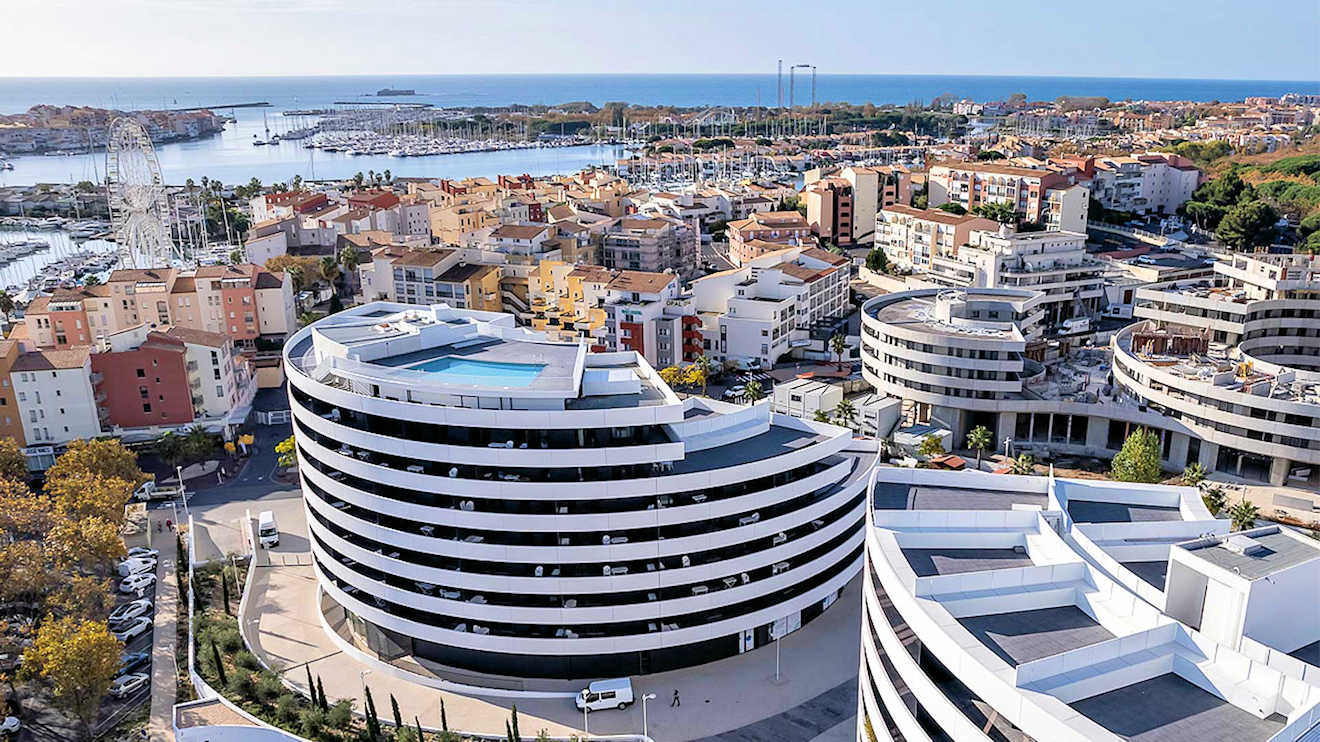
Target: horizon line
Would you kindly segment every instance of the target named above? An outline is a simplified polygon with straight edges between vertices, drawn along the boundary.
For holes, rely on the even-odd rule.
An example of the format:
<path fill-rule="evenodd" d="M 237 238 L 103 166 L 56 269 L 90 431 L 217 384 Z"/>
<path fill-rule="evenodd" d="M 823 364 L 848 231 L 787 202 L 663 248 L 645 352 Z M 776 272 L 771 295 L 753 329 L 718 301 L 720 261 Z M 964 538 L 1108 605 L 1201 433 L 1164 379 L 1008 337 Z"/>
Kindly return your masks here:
<path fill-rule="evenodd" d="M 247 74 L 83 75 L 0 75 L 0 81 L 43 80 L 120 80 L 219 79 L 244 79 L 248 78 L 289 79 L 363 78 L 376 77 L 419 78 L 449 77 L 458 78 L 527 77 L 679 77 L 756 76 L 774 77 L 777 72 L 736 72 L 507 72 L 485 73 L 375 73 L 278 74 L 260 73 Z M 1074 80 L 1120 80 L 1291 83 L 1320 87 L 1320 81 L 1283 79 L 1235 77 L 1196 77 L 1190 76 L 1150 77 L 1135 75 L 1052 75 L 996 73 L 900 73 L 878 72 L 818 72 L 816 77 L 964 78 L 1041 79 Z"/>

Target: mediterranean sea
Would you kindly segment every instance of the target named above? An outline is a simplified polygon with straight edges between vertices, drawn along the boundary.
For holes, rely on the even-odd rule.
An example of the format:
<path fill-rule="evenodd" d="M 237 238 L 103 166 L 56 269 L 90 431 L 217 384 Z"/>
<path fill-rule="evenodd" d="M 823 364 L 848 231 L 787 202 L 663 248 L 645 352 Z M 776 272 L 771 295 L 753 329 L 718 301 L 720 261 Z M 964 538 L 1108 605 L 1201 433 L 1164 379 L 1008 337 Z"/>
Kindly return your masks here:
<path fill-rule="evenodd" d="M 550 174 L 609 162 L 623 153 L 618 147 L 583 147 L 489 152 L 403 158 L 355 156 L 306 150 L 296 141 L 268 147 L 251 147 L 252 136 L 263 131 L 263 112 L 275 133 L 289 128 L 282 111 L 333 107 L 337 103 L 426 103 L 441 107 L 502 106 L 515 103 L 552 104 L 588 100 L 598 105 L 609 101 L 689 107 L 712 105 L 775 105 L 777 99 L 775 74 L 647 75 L 603 75 L 380 76 L 189 78 L 0 78 L 0 113 L 18 113 L 38 104 L 91 106 L 127 110 L 208 106 L 239 119 L 222 134 L 205 140 L 161 145 L 157 150 L 167 182 L 175 184 L 205 176 L 227 183 L 245 182 L 253 176 L 269 183 L 300 175 L 305 179 L 344 178 L 360 171 L 390 169 L 393 176 L 460 177 L 501 173 Z M 815 83 L 818 102 L 897 104 L 927 102 L 943 94 L 980 101 L 999 100 L 1020 92 L 1032 100 L 1051 100 L 1061 95 L 1104 96 L 1114 100 L 1151 100 L 1234 101 L 1250 96 L 1277 96 L 1289 92 L 1320 93 L 1318 82 L 1123 78 L 908 75 L 819 75 Z M 93 180 L 104 172 L 104 153 L 85 155 L 15 157 L 13 171 L 0 171 L 0 185 Z M 796 77 L 794 102 L 809 103 L 812 95 L 809 76 Z M 382 88 L 414 89 L 415 96 L 379 98 L 373 94 Z M 228 109 L 224 106 L 263 101 L 270 107 Z M 790 77 L 784 74 L 784 100 L 788 101 Z"/>

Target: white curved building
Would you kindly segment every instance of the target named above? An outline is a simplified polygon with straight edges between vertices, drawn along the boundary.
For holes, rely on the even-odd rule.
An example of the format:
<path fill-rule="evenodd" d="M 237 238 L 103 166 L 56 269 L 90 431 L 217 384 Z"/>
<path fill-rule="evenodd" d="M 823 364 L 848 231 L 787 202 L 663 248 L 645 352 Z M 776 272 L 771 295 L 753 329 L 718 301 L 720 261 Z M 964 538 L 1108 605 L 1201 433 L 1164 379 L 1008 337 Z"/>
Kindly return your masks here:
<path fill-rule="evenodd" d="M 863 489 L 874 455 L 848 452 L 852 437 L 846 429 L 771 414 L 767 403 L 746 407 L 703 400 L 679 400 L 636 352 L 588 353 L 584 345 L 545 342 L 537 333 L 516 329 L 511 315 L 377 302 L 333 315 L 295 334 L 284 349 L 311 545 L 324 603 L 342 611 L 358 641 L 386 660 L 406 655 L 468 672 L 546 678 L 608 677 L 661 671 L 737 654 L 772 641 L 772 626 L 801 626 L 828 608 L 860 567 L 865 507 Z"/>
<path fill-rule="evenodd" d="M 1134 316 L 1148 321 L 1127 328 L 1113 339 L 1115 382 L 1145 408 L 1170 419 L 1172 428 L 1189 433 L 1198 450 L 1188 452 L 1187 460 L 1199 460 L 1206 468 L 1282 485 L 1291 479 L 1320 484 L 1320 307 L 1320 255 L 1251 256 L 1238 255 L 1216 262 L 1214 280 L 1163 285 L 1137 291 Z"/>
<path fill-rule="evenodd" d="M 1134 314 L 1139 321 L 1115 334 L 1108 349 L 1087 349 L 1044 367 L 1040 351 L 1041 293 L 1010 289 L 922 289 L 884 295 L 864 303 L 862 310 L 862 374 L 879 392 L 903 399 L 916 422 L 934 422 L 953 430 L 955 445 L 963 446 L 967 432 L 982 424 L 992 432 L 997 449 L 1009 438 L 1015 446 L 1102 457 L 1113 456 L 1133 429 L 1144 427 L 1160 434 L 1164 468 L 1176 471 L 1198 462 L 1208 470 L 1281 485 L 1303 481 L 1320 485 L 1320 343 L 1320 258 L 1313 256 L 1233 256 L 1216 263 L 1214 280 L 1156 285 L 1136 291 Z"/>
<path fill-rule="evenodd" d="M 897 741 L 1099 742 L 1125 740 L 1145 742 L 1292 742 L 1320 735 L 1320 603 L 1310 599 L 1320 581 L 1320 542 L 1274 525 L 1228 535 L 1228 521 L 1211 519 L 1194 488 L 882 467 L 876 474 L 866 539 L 859 694 L 858 742 Z"/>

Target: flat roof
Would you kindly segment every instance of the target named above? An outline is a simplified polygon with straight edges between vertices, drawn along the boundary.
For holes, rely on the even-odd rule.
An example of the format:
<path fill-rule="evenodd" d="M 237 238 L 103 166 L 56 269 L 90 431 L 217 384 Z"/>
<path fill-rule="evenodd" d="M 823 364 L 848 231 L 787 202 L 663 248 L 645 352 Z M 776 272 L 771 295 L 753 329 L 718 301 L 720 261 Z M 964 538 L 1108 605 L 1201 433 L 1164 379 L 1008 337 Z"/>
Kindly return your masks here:
<path fill-rule="evenodd" d="M 772 425 L 767 432 L 728 444 L 692 453 L 673 463 L 673 474 L 682 474 L 715 469 L 720 469 L 767 459 L 809 447 L 830 440 L 830 436 L 778 425 Z"/>
<path fill-rule="evenodd" d="M 1153 506 L 1125 503 L 1117 503 L 1080 500 L 1068 500 L 1068 512 L 1074 521 L 1084 523 L 1111 523 L 1134 522 L 1171 521 L 1183 520 L 1178 507 Z"/>
<path fill-rule="evenodd" d="M 1237 742 L 1268 739 L 1286 724 L 1286 718 L 1276 714 L 1262 720 L 1172 673 L 1169 673 L 1069 704 L 1073 709 L 1124 739 L 1139 742 L 1169 742 L 1175 740 L 1202 742 Z"/>
<path fill-rule="evenodd" d="M 1127 568 L 1144 581 L 1160 590 L 1164 590 L 1166 584 L 1168 565 L 1168 560 L 1161 561 L 1140 561 L 1122 562 L 1123 566 Z"/>
<path fill-rule="evenodd" d="M 1114 638 L 1113 634 L 1076 606 L 1057 607 L 986 615 L 958 619 L 959 623 L 994 653 L 1013 666 L 1094 644 Z"/>
<path fill-rule="evenodd" d="M 997 321 L 986 319 L 983 327 L 959 327 L 935 320 L 933 316 L 935 301 L 933 295 L 903 299 L 884 304 L 872 312 L 872 316 L 879 322 L 900 327 L 917 326 L 923 332 L 939 335 L 962 337 L 981 337 L 999 340 L 1015 340 L 1014 334 L 1007 328 L 1013 319 L 1011 315 L 1003 320 Z M 966 293 L 972 301 L 978 297 L 975 289 L 956 289 Z M 986 299 L 1009 304 L 1009 299 L 1001 296 L 987 296 Z M 992 323 L 1004 325 L 1004 329 L 992 326 Z M 973 323 L 979 323 L 977 319 L 968 319 Z"/>
<path fill-rule="evenodd" d="M 944 575 L 1033 566 L 1034 562 L 1024 553 L 1011 549 L 975 548 L 906 548 L 901 551 L 917 576 Z"/>
<path fill-rule="evenodd" d="M 1205 540 L 1180 545 L 1180 547 L 1215 565 L 1237 573 L 1247 580 L 1256 580 L 1300 564 L 1320 559 L 1320 549 L 1308 541 L 1291 537 L 1276 528 L 1274 532 L 1257 535 L 1242 535 L 1264 548 L 1260 551 L 1250 554 L 1240 554 L 1221 545 L 1223 539 Z"/>
<path fill-rule="evenodd" d="M 875 509 L 900 510 L 1011 510 L 1015 504 L 1044 507 L 1048 504 L 1046 495 L 1038 493 L 989 491 L 980 489 L 944 487 L 918 486 L 877 481 L 874 492 L 874 505 Z"/>

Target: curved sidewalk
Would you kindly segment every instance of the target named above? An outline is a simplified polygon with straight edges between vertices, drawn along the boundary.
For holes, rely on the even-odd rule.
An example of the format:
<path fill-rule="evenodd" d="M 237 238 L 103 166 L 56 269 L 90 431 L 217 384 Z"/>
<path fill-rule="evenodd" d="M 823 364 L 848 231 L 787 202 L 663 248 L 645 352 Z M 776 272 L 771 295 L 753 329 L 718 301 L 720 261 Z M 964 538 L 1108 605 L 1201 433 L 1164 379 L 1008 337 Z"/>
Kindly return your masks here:
<path fill-rule="evenodd" d="M 851 581 L 837 603 L 816 620 L 782 640 L 780 680 L 774 680 L 776 655 L 773 646 L 706 665 L 633 679 L 639 702 L 625 711 L 593 713 L 589 720 L 592 734 L 636 734 L 642 731 L 641 695 L 653 692 L 658 698 L 647 705 L 648 733 L 658 742 L 677 742 L 710 738 L 755 742 L 791 739 L 780 736 L 789 729 L 811 731 L 804 740 L 841 725 L 855 709 L 855 690 L 849 702 L 847 684 L 855 684 L 860 632 L 860 596 L 857 580 Z M 522 732 L 531 737 L 544 727 L 551 735 L 582 734 L 582 716 L 568 699 L 486 697 L 443 691 L 392 675 L 378 663 L 362 661 L 342 650 L 322 628 L 315 578 L 305 556 L 301 565 L 256 567 L 248 598 L 253 648 L 266 662 L 299 688 L 306 686 L 306 665 L 321 681 L 329 698 L 351 698 L 360 706 L 363 678 L 381 706 L 393 693 L 406 720 L 418 716 L 424 726 L 440 727 L 439 703 L 443 699 L 450 728 L 502 735 L 511 705 L 517 703 Z M 683 705 L 672 709 L 668 702 L 677 688 Z"/>

